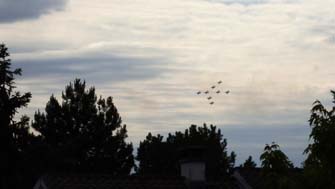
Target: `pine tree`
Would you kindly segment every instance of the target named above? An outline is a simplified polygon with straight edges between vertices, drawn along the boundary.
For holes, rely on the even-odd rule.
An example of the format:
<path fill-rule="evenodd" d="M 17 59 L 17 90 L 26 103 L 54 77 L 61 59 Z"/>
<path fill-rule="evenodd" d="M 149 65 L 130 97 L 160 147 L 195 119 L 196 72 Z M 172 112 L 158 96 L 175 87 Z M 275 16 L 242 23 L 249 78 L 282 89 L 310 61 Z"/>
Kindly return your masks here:
<path fill-rule="evenodd" d="M 26 106 L 29 102 L 31 97 L 31 93 L 24 93 L 22 96 L 20 92 L 15 91 L 15 76 L 21 75 L 21 69 L 11 70 L 11 61 L 9 58 L 8 48 L 4 44 L 0 44 L 0 137 L 2 141 L 4 154 L 2 155 L 3 159 L 1 163 L 1 169 L 2 173 L 1 180 L 1 184 L 2 188 L 19 188 L 19 182 L 22 177 L 20 170 L 22 170 L 22 161 L 26 146 L 30 135 L 28 131 L 28 122 L 29 120 L 26 116 L 22 117 L 20 121 L 15 121 L 15 116 L 19 109 Z"/>
<path fill-rule="evenodd" d="M 62 94 L 62 101 L 61 103 L 52 95 L 45 109 L 45 113 L 36 112 L 32 126 L 41 134 L 42 143 L 46 146 L 47 151 L 46 166 L 48 171 L 56 170 L 61 171 L 88 172 L 108 173 L 114 175 L 128 175 L 134 163 L 134 159 L 132 153 L 133 149 L 132 144 L 126 143 L 127 133 L 126 125 L 122 125 L 122 120 L 112 100 L 112 96 L 105 99 L 101 97 L 97 98 L 93 87 L 86 89 L 86 83 L 81 81 L 79 78 L 67 86 Z"/>
<path fill-rule="evenodd" d="M 249 156 L 247 160 L 242 164 L 244 165 L 241 165 L 241 167 L 249 169 L 251 168 L 255 168 L 256 167 L 256 163 L 253 161 L 252 156 Z"/>

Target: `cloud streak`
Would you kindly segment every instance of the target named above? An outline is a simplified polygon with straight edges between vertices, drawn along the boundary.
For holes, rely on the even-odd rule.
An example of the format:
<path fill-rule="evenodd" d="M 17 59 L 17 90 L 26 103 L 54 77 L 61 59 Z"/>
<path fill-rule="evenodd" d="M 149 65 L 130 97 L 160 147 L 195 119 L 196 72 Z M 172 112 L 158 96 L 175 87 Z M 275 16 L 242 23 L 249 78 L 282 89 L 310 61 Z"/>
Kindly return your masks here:
<path fill-rule="evenodd" d="M 66 0 L 33 0 L 29 1 L 23 0 L 0 0 L 0 23 L 7 23 L 12 22 L 29 19 L 32 19 L 40 17 L 41 15 L 50 13 L 52 11 L 62 10 L 66 4 Z"/>

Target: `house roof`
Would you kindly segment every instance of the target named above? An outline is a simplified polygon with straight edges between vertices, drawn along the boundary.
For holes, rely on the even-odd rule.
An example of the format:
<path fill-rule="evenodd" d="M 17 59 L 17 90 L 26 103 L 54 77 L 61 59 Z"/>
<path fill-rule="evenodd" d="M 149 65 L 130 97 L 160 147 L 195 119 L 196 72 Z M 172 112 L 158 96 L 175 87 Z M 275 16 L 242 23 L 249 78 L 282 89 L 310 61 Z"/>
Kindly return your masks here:
<path fill-rule="evenodd" d="M 212 181 L 203 183 L 189 182 L 182 177 L 176 176 L 129 176 L 116 178 L 110 175 L 92 174 L 49 174 L 41 177 L 35 184 L 34 189 L 224 189 L 227 187 L 223 181 Z"/>
<path fill-rule="evenodd" d="M 33 189 L 186 189 L 187 187 L 182 177 L 151 177 L 131 176 L 120 178 L 114 178 L 109 175 L 97 175 L 93 174 L 89 175 L 80 175 L 76 174 L 64 175 L 49 174 L 49 175 L 42 176 Z"/>
<path fill-rule="evenodd" d="M 247 183 L 250 186 L 255 189 L 260 188 L 262 182 L 261 173 L 261 169 L 259 168 L 247 168 L 249 169 L 241 168 L 236 168 L 235 171 L 239 173 Z"/>
<path fill-rule="evenodd" d="M 264 184 L 264 180 L 262 177 L 261 173 L 262 169 L 260 168 L 235 168 L 235 172 L 236 172 L 245 180 L 248 185 L 254 189 L 255 189 L 262 188 L 260 187 Z M 293 168 L 288 170 L 288 177 L 294 180 L 294 179 L 298 179 L 301 174 L 302 174 L 302 169 L 298 168 Z"/>

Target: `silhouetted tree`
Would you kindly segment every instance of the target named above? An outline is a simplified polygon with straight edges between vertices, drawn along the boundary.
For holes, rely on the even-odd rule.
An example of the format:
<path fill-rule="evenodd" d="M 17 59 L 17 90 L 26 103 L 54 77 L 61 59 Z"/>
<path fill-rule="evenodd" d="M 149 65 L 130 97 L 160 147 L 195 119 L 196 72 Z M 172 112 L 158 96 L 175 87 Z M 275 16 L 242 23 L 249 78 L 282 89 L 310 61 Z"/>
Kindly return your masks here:
<path fill-rule="evenodd" d="M 289 179 L 288 177 L 289 169 L 293 169 L 293 165 L 288 158 L 280 149 L 279 145 L 273 142 L 271 145 L 266 144 L 264 151 L 261 155 L 260 157 L 262 170 L 262 176 L 264 181 L 264 185 L 263 188 L 282 189 L 290 188 L 294 186 L 293 185 Z"/>
<path fill-rule="evenodd" d="M 176 145 L 172 143 L 163 142 L 163 136 L 160 135 L 154 136 L 149 132 L 145 140 L 141 141 L 137 153 L 137 157 L 136 157 L 139 162 L 139 167 L 136 168 L 137 173 L 144 175 L 177 175 L 178 168 L 176 163 L 177 161 L 177 156 Z"/>
<path fill-rule="evenodd" d="M 227 142 L 223 137 L 221 130 L 212 125 L 208 127 L 205 123 L 203 127 L 197 127 L 196 125 L 192 125 L 183 132 L 175 132 L 175 134 L 168 134 L 166 141 L 163 141 L 163 137 L 161 135 L 153 136 L 149 133 L 145 140 L 141 142 L 138 149 L 137 158 L 139 162 L 139 166 L 136 171 L 140 174 L 148 175 L 167 174 L 172 174 L 176 175 L 179 173 L 178 164 L 178 151 L 180 148 L 194 145 L 200 145 L 205 147 L 206 175 L 210 179 L 215 179 L 222 176 L 228 176 L 235 163 L 236 154 L 233 152 L 229 156 L 226 148 Z"/>
<path fill-rule="evenodd" d="M 253 161 L 252 156 L 249 156 L 247 160 L 246 158 L 246 161 L 239 167 L 248 168 L 246 169 L 255 168 L 257 164 Z"/>
<path fill-rule="evenodd" d="M 229 163 L 228 164 L 229 172 L 232 173 L 233 169 L 235 166 L 236 156 L 237 156 L 235 152 L 233 150 L 230 154 L 229 158 L 228 156 L 228 161 Z"/>
<path fill-rule="evenodd" d="M 327 110 L 320 101 L 316 100 L 313 105 L 309 122 L 312 129 L 310 136 L 312 142 L 305 151 L 308 155 L 308 157 L 304 164 L 306 180 L 307 184 L 309 188 L 319 189 L 324 188 L 335 188 L 335 123 L 335 106 L 331 110 Z M 331 91 L 333 98 L 333 103 L 335 104 L 335 91 Z"/>
<path fill-rule="evenodd" d="M 41 135 L 41 140 L 47 155 L 45 165 L 49 171 L 55 170 L 59 171 L 92 172 L 102 172 L 117 175 L 125 175 L 129 174 L 134 162 L 132 153 L 133 149 L 132 144 L 126 143 L 127 132 L 126 125 L 122 125 L 121 117 L 112 101 L 112 96 L 105 99 L 96 97 L 94 87 L 86 89 L 86 83 L 77 79 L 67 86 L 62 94 L 62 101 L 61 103 L 52 95 L 45 109 L 45 113 L 36 112 L 32 125 Z"/>
<path fill-rule="evenodd" d="M 19 108 L 25 107 L 29 103 L 31 96 L 30 92 L 22 94 L 18 91 L 14 91 L 16 87 L 14 81 L 16 76 L 21 75 L 21 69 L 11 70 L 11 61 L 9 58 L 8 48 L 4 44 L 0 44 L 0 137 L 3 145 L 1 156 L 2 156 L 1 167 L 1 188 L 20 188 L 25 181 L 23 172 L 27 169 L 24 163 L 24 155 L 30 136 L 28 129 L 28 125 L 29 119 L 24 115 L 18 122 L 14 118 L 15 114 L 17 113 Z"/>

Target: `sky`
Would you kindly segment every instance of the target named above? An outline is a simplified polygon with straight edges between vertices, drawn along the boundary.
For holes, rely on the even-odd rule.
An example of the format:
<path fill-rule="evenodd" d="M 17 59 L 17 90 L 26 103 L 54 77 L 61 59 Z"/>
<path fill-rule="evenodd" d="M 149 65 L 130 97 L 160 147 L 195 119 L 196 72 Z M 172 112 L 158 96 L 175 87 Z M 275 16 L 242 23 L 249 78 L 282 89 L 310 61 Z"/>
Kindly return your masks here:
<path fill-rule="evenodd" d="M 32 100 L 27 109 L 22 109 L 19 113 L 31 116 L 39 109 L 43 110 L 52 93 L 60 100 L 60 95 L 66 85 L 77 77 L 86 80 L 88 86 L 95 86 L 98 95 L 112 97 L 128 129 L 129 139 L 137 149 L 139 141 L 143 140 L 148 132 L 164 134 L 184 130 L 192 124 L 213 124 L 220 128 L 224 136 L 228 141 L 228 150 L 237 152 L 237 164 L 242 163 L 250 154 L 259 164 L 259 157 L 265 145 L 273 141 L 277 142 L 295 165 L 300 166 L 305 157 L 302 152 L 308 146 L 310 129 L 308 121 L 312 104 L 316 99 L 321 100 L 327 107 L 331 106 L 331 89 L 335 89 L 335 8 L 334 0 L 145 0 L 0 0 L 0 41 L 9 47 L 13 67 L 20 67 L 24 70 L 22 77 L 17 78 L 18 90 L 32 92 Z M 204 95 L 196 95 L 197 90 L 204 91 L 221 79 L 220 91 L 231 90 L 229 94 L 212 95 L 216 104 L 211 105 Z"/>

